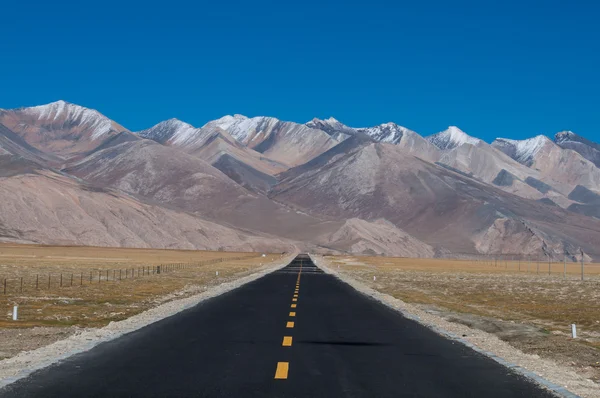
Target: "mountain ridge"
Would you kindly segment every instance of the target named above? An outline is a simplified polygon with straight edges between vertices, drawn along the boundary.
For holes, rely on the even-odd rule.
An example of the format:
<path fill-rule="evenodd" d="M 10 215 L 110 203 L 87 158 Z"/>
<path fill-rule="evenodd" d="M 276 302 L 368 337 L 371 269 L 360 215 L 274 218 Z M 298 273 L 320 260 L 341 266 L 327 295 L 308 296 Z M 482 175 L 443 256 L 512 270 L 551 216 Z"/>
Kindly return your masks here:
<path fill-rule="evenodd" d="M 554 141 L 542 135 L 525 140 L 496 139 L 491 145 L 453 126 L 426 137 L 393 122 L 362 128 L 351 128 L 334 118 L 314 119 L 302 124 L 266 117 L 247 117 L 236 113 L 208 122 L 199 128 L 172 117 L 136 134 L 94 110 L 60 101 L 38 107 L 0 110 L 0 160 L 8 186 L 20 191 L 14 181 L 28 179 L 49 187 L 41 193 L 53 198 L 61 177 L 81 183 L 68 186 L 71 194 L 90 200 L 85 192 L 91 189 L 133 199 L 129 201 L 104 201 L 122 213 L 136 219 L 125 207 L 154 206 L 155 211 L 184 212 L 189 222 L 212 223 L 239 247 L 252 240 L 251 247 L 295 247 L 307 250 L 415 256 L 436 256 L 445 253 L 505 253 L 512 249 L 531 254 L 541 251 L 576 253 L 579 248 L 592 252 L 594 239 L 600 240 L 600 208 L 595 198 L 600 196 L 600 171 L 593 161 L 598 145 L 571 132 L 557 132 Z M 174 218 L 165 214 L 166 225 L 155 228 L 178 234 Z M 143 227 L 134 242 L 154 242 L 151 231 Z M 193 245 L 216 247 L 211 236 L 204 240 L 193 239 Z M 73 223 L 62 233 L 75 239 L 78 223 Z M 127 219 L 109 218 L 116 228 Z M 228 230 L 243 231 L 236 239 Z M 42 200 L 36 206 L 49 209 Z M 6 198 L 19 198 L 4 191 Z M 578 225 L 586 225 L 587 234 Z"/>

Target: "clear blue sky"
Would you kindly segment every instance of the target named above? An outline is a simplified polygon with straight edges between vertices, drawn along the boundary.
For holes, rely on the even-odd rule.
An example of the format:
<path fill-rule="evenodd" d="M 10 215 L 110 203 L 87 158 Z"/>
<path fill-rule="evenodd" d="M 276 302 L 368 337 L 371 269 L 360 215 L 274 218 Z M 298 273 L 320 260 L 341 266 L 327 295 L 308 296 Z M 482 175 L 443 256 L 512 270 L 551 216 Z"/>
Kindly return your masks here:
<path fill-rule="evenodd" d="M 378 1 L 267 1 L 133 2 L 111 0 L 99 2 L 6 2 L 2 6 L 0 61 L 0 109 L 36 105 L 62 99 L 96 109 L 134 131 L 175 116 L 197 126 L 226 114 L 266 115 L 299 122 L 332 116 L 349 125 L 359 127 L 393 121 L 427 135 L 453 125 L 489 141 L 496 137 L 522 138 L 569 129 L 596 141 L 600 140 L 600 1 Z"/>

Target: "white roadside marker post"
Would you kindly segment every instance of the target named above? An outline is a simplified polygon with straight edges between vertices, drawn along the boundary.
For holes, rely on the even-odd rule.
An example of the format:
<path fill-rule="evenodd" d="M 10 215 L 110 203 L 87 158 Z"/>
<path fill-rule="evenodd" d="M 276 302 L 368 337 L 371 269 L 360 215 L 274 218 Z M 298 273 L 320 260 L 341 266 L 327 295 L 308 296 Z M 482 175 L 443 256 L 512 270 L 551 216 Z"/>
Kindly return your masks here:
<path fill-rule="evenodd" d="M 577 338 L 577 333 L 576 324 L 572 324 L 571 326 L 572 332 L 572 338 Z"/>
<path fill-rule="evenodd" d="M 12 319 L 14 321 L 18 320 L 18 306 L 15 305 L 13 308 L 13 312 Z"/>
<path fill-rule="evenodd" d="M 376 281 L 376 276 L 373 276 L 373 281 Z"/>
<path fill-rule="evenodd" d="M 216 276 L 220 275 L 219 274 L 219 271 L 216 271 Z"/>

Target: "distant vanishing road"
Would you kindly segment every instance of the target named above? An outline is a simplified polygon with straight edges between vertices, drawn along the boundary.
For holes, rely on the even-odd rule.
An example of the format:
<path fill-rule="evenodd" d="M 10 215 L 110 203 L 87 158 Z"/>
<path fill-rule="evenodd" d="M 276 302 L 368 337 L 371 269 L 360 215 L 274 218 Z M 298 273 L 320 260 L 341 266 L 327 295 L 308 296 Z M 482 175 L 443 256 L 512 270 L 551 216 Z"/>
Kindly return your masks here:
<path fill-rule="evenodd" d="M 553 395 L 488 358 L 458 343 L 445 338 L 356 291 L 334 277 L 323 273 L 306 257 L 299 257 L 285 268 L 192 308 L 42 370 L 1 390 L 0 397 L 325 397 L 549 397 Z"/>

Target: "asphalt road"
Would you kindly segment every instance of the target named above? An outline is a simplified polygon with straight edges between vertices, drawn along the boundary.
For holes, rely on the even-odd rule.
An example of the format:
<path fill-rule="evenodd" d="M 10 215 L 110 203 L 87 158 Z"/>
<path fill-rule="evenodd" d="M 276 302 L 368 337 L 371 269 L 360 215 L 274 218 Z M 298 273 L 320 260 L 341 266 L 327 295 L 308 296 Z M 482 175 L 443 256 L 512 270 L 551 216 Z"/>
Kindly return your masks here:
<path fill-rule="evenodd" d="M 458 343 L 444 338 L 359 293 L 335 278 L 325 274 L 307 259 L 297 259 L 285 268 L 223 295 L 206 301 L 193 308 L 39 371 L 1 390 L 0 397 L 362 397 L 548 397 L 552 395 L 486 357 Z"/>

